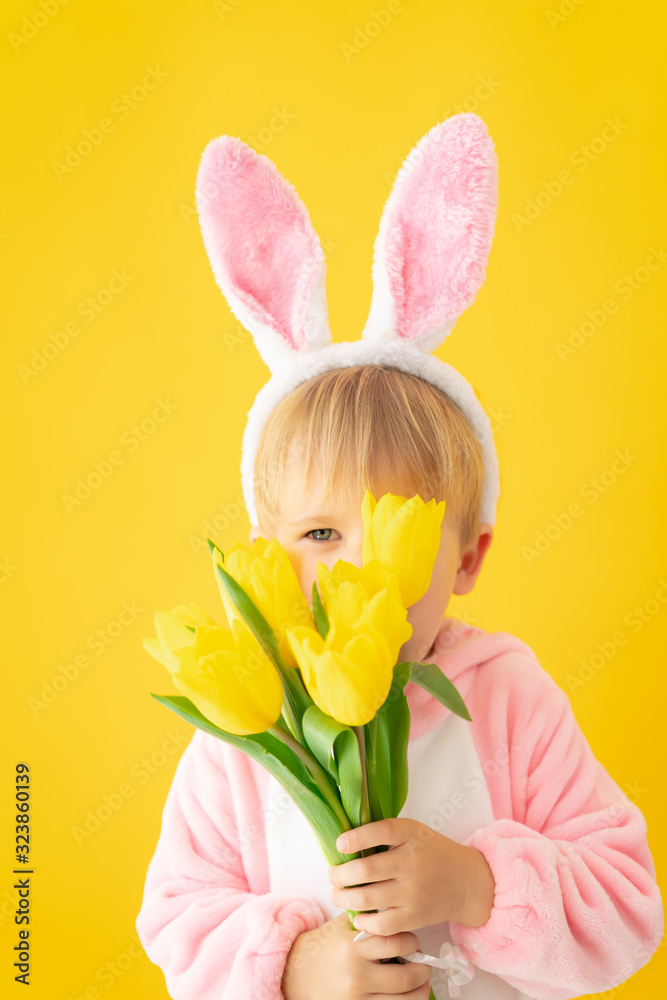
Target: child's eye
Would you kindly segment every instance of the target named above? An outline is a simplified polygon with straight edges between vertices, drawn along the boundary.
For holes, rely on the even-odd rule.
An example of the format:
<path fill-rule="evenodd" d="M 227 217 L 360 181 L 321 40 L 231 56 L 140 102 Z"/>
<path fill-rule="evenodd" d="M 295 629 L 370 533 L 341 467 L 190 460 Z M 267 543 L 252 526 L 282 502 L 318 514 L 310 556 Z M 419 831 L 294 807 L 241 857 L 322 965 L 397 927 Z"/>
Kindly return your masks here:
<path fill-rule="evenodd" d="M 306 537 L 310 537 L 316 534 L 320 535 L 325 534 L 330 533 L 335 529 L 313 529 L 307 533 Z M 327 537 L 313 537 L 312 540 L 317 541 L 324 542 L 332 540 L 331 536 Z"/>

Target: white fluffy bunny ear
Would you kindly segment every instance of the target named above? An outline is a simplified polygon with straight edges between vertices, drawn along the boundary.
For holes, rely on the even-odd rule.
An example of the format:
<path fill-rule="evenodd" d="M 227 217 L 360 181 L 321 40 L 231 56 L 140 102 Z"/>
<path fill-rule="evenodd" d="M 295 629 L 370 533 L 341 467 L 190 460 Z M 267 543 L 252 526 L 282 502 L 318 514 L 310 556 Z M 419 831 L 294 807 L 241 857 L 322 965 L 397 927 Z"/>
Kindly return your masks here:
<path fill-rule="evenodd" d="M 362 338 L 383 341 L 403 341 L 429 352 L 435 350 L 450 333 L 459 315 L 472 304 L 484 280 L 497 212 L 497 160 L 494 146 L 483 120 L 473 113 L 460 113 L 432 127 L 406 157 L 384 208 L 374 248 L 372 302 Z"/>
<path fill-rule="evenodd" d="M 233 313 L 242 325 L 251 332 L 260 355 L 272 371 L 293 360 L 294 356 L 318 349 L 332 343 L 326 300 L 324 254 L 305 207 L 296 192 L 267 157 L 258 153 L 240 139 L 224 135 L 209 142 L 202 155 L 196 183 L 196 200 L 203 240 L 216 280 Z"/>

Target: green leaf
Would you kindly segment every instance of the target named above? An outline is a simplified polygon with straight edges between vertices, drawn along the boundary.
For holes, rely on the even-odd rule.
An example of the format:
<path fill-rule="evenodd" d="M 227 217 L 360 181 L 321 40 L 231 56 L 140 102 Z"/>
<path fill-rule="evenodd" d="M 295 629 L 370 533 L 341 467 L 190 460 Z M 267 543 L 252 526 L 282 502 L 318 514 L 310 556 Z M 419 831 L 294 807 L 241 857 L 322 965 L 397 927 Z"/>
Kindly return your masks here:
<path fill-rule="evenodd" d="M 412 671 L 414 664 L 411 662 L 403 662 L 395 665 L 393 669 L 393 676 L 392 685 L 388 697 L 382 707 L 384 707 L 389 699 L 397 696 L 396 692 L 402 692 L 411 678 Z"/>
<path fill-rule="evenodd" d="M 335 843 L 344 828 L 322 796 L 310 773 L 294 751 L 271 733 L 267 732 L 245 736 L 230 734 L 211 723 L 188 698 L 181 696 L 164 696 L 151 693 L 153 698 L 199 729 L 239 749 L 258 762 L 278 780 L 311 825 L 329 864 L 339 864 L 357 856 L 353 854 L 343 854 L 336 849 Z"/>
<path fill-rule="evenodd" d="M 460 694 L 452 682 L 435 663 L 420 663 L 412 662 L 412 681 L 429 693 L 455 714 L 471 722 L 471 717 Z"/>
<path fill-rule="evenodd" d="M 407 798 L 408 784 L 407 750 L 410 727 L 410 713 L 404 689 L 410 678 L 412 663 L 402 663 L 395 666 L 392 683 L 386 700 L 366 728 L 367 769 L 372 820 L 398 816 Z"/>
<path fill-rule="evenodd" d="M 319 709 L 316 705 L 311 705 L 304 714 L 302 721 L 304 736 L 308 746 L 322 766 L 326 768 L 340 788 L 343 807 L 353 827 L 358 826 L 361 800 L 361 784 L 362 774 L 358 740 L 352 728 L 339 722 Z"/>
<path fill-rule="evenodd" d="M 338 768 L 342 804 L 353 828 L 360 825 L 361 789 L 362 773 L 358 741 L 355 733 L 351 732 L 341 734 L 334 744 L 334 751 Z"/>
<path fill-rule="evenodd" d="M 367 781 L 369 798 L 370 818 L 372 822 L 383 818 L 382 811 L 379 800 L 376 758 L 377 728 L 377 714 L 364 727 L 365 749 L 365 758 Z"/>
<path fill-rule="evenodd" d="M 329 632 L 329 622 L 318 591 L 316 581 L 313 581 L 313 615 L 318 632 L 324 640 Z"/>
<path fill-rule="evenodd" d="M 220 548 L 209 538 L 206 539 L 209 549 L 211 555 L 213 555 L 214 550 L 220 554 L 223 564 L 225 560 L 224 554 Z"/>
<path fill-rule="evenodd" d="M 318 706 L 313 705 L 305 712 L 302 720 L 304 736 L 308 746 L 316 758 L 328 771 L 337 782 L 338 778 L 337 767 L 332 754 L 332 748 L 336 738 L 345 727 L 322 711 Z"/>
<path fill-rule="evenodd" d="M 215 566 L 234 604 L 257 640 L 271 659 L 279 672 L 284 691 L 296 720 L 298 730 L 304 712 L 313 702 L 306 690 L 299 672 L 284 663 L 280 653 L 277 637 L 269 624 L 250 597 L 232 576 L 220 565 Z M 299 737 L 298 731 L 294 734 Z"/>
<path fill-rule="evenodd" d="M 221 729 L 207 719 L 186 696 L 163 696 L 150 693 L 152 697 L 168 707 L 186 721 L 221 740 L 241 750 L 262 764 L 264 756 L 268 753 L 276 757 L 282 765 L 290 768 L 295 777 L 319 793 L 316 785 L 304 764 L 293 751 L 269 732 L 247 735 L 236 735 Z"/>
<path fill-rule="evenodd" d="M 277 639 L 273 630 L 250 597 L 235 579 L 220 565 L 216 563 L 216 569 L 234 604 L 255 637 L 275 663 L 279 658 L 279 649 Z"/>
<path fill-rule="evenodd" d="M 411 719 L 409 706 L 404 692 L 401 687 L 398 694 L 392 701 L 387 701 L 378 714 L 378 746 L 376 752 L 376 757 L 381 793 L 380 799 L 384 818 L 398 816 L 407 798 L 409 782 L 407 755 Z"/>

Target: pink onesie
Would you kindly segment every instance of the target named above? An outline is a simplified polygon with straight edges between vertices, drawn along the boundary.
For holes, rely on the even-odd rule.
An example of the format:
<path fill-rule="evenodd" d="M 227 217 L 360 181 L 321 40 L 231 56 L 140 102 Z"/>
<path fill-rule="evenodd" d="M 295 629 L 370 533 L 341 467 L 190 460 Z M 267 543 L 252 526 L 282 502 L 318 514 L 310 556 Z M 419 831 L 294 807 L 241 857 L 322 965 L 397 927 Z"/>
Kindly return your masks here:
<path fill-rule="evenodd" d="M 482 851 L 496 882 L 493 910 L 485 926 L 472 929 L 452 921 L 416 931 L 422 951 L 437 955 L 441 943 L 451 941 L 474 967 L 474 978 L 461 988 L 461 1000 L 563 1000 L 616 987 L 648 962 L 663 937 L 663 910 L 642 814 L 596 759 L 575 719 L 567 695 L 541 666 L 531 648 L 511 634 L 470 627 L 453 618 L 445 618 L 428 658 L 456 683 L 473 721 L 460 719 L 411 682 L 406 689 L 412 716 L 409 749 L 410 790 L 401 815 L 419 820 L 458 842 Z M 342 912 L 329 901 L 328 864 L 306 820 L 272 775 L 236 749 L 196 729 L 180 760 L 164 808 L 160 835 L 148 872 L 136 927 L 148 957 L 164 971 L 169 995 L 176 1000 L 284 1000 L 280 985 L 287 955 L 295 937 Z M 431 981 L 438 1000 L 447 997 L 446 972 L 434 970 Z"/>

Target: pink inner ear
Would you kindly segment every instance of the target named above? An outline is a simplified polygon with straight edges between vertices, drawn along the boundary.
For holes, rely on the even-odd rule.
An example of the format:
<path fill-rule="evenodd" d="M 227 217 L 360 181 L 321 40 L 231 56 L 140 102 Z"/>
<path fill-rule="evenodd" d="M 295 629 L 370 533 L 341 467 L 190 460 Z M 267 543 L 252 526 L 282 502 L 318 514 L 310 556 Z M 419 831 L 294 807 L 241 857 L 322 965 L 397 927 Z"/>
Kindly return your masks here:
<path fill-rule="evenodd" d="M 306 210 L 294 189 L 282 176 L 270 160 L 256 153 L 239 139 L 227 136 L 210 143 L 203 155 L 199 171 L 197 186 L 201 201 L 199 213 L 206 246 L 216 278 L 225 297 L 240 299 L 257 320 L 271 327 L 298 351 L 307 345 L 302 319 L 309 292 L 321 271 L 322 251 Z"/>
<path fill-rule="evenodd" d="M 462 114 L 449 119 L 434 128 L 419 144 L 420 153 L 408 170 L 404 179 L 398 180 L 390 201 L 386 231 L 386 262 L 391 294 L 395 304 L 397 333 L 404 339 L 412 341 L 442 326 L 447 320 L 458 316 L 473 302 L 484 279 L 493 233 L 497 207 L 497 162 L 492 142 L 482 121 L 475 114 Z"/>

